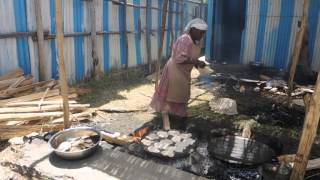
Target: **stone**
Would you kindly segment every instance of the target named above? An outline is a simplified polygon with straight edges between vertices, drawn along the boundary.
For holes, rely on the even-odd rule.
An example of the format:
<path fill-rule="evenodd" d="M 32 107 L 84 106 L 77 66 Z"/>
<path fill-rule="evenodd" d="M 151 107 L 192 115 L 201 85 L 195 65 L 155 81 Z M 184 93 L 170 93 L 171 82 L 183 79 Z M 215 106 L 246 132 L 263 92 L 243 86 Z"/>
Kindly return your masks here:
<path fill-rule="evenodd" d="M 176 142 L 181 142 L 182 138 L 179 136 L 176 136 L 172 137 L 171 141 L 172 139 L 172 141 L 178 143 Z"/>
<path fill-rule="evenodd" d="M 260 90 L 260 88 L 258 87 L 256 87 L 252 90 L 255 92 L 259 92 Z"/>
<path fill-rule="evenodd" d="M 167 138 L 169 136 L 167 132 L 163 131 L 158 131 L 157 134 L 160 138 Z"/>
<path fill-rule="evenodd" d="M 182 139 L 191 138 L 192 136 L 192 134 L 190 133 L 184 133 L 180 134 L 180 136 Z"/>
<path fill-rule="evenodd" d="M 283 92 L 276 92 L 275 94 L 283 96 L 286 96 L 287 94 Z"/>
<path fill-rule="evenodd" d="M 278 90 L 278 88 L 273 88 L 268 91 L 271 93 L 276 93 Z"/>
<path fill-rule="evenodd" d="M 212 111 L 217 112 L 215 113 L 230 115 L 234 115 L 238 114 L 236 101 L 232 99 L 226 98 L 217 98 L 219 99 L 214 99 L 209 102 L 209 105 Z"/>
<path fill-rule="evenodd" d="M 159 139 L 159 136 L 155 135 L 157 134 L 152 133 L 148 135 L 147 134 L 146 139 L 153 141 Z"/>
<path fill-rule="evenodd" d="M 27 140 L 27 138 L 23 136 L 19 137 L 17 137 L 11 138 L 8 142 L 13 145 L 20 145 L 24 144 Z"/>
<path fill-rule="evenodd" d="M 246 90 L 245 86 L 241 85 L 239 89 L 240 94 L 241 93 L 244 93 Z"/>
<path fill-rule="evenodd" d="M 189 147 L 189 145 L 193 146 L 194 145 L 196 141 L 195 140 L 190 138 L 187 138 L 183 140 L 183 143 L 186 143 Z"/>
<path fill-rule="evenodd" d="M 146 146 L 149 146 L 153 144 L 154 142 L 147 139 L 143 139 L 142 141 L 141 139 L 141 143 Z"/>
<path fill-rule="evenodd" d="M 172 130 L 168 131 L 168 134 L 172 136 L 175 136 L 180 134 L 180 132 L 176 130 Z"/>
<path fill-rule="evenodd" d="M 146 149 L 150 152 L 153 153 L 160 153 L 160 150 L 154 146 L 150 146 Z"/>
<path fill-rule="evenodd" d="M 176 146 L 174 150 L 174 152 L 179 153 L 180 153 L 180 154 L 185 152 L 186 148 L 187 147 L 180 145 L 182 146 Z"/>
<path fill-rule="evenodd" d="M 26 136 L 26 137 L 30 138 L 41 134 L 34 132 L 33 132 L 27 135 Z"/>
<path fill-rule="evenodd" d="M 168 157 L 174 157 L 175 154 L 174 153 L 172 150 L 165 150 L 161 152 L 162 155 Z"/>

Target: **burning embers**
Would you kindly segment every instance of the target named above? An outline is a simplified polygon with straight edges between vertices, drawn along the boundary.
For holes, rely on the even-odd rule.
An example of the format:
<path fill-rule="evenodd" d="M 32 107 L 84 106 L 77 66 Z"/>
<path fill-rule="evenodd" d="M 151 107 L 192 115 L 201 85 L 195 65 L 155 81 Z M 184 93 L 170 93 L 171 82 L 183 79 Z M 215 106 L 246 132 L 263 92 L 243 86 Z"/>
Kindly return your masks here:
<path fill-rule="evenodd" d="M 57 150 L 63 152 L 75 152 L 83 150 L 88 149 L 94 146 L 95 144 L 93 140 L 96 137 L 94 136 L 81 136 L 83 137 L 74 138 L 70 138 L 65 141 L 64 141 L 58 146 Z"/>
<path fill-rule="evenodd" d="M 160 130 L 158 131 L 154 131 L 149 134 L 141 141 L 144 146 L 146 151 L 151 153 L 155 155 L 172 158 L 175 157 L 181 157 L 193 151 L 193 147 L 195 146 L 196 140 L 192 138 L 192 134 L 188 133 L 183 133 L 176 130 L 172 130 L 166 131 Z"/>

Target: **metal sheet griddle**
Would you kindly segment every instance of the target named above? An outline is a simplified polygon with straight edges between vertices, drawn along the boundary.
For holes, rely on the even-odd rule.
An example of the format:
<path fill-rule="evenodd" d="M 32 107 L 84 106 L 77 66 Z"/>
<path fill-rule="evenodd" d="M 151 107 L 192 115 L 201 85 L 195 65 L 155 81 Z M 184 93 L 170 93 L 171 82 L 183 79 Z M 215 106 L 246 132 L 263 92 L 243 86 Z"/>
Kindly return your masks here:
<path fill-rule="evenodd" d="M 226 136 L 212 139 L 209 145 L 208 150 L 212 156 L 218 159 L 232 163 L 247 165 L 258 165 L 272 160 L 275 155 L 272 149 L 266 145 L 251 139 L 249 139 L 237 136 Z"/>

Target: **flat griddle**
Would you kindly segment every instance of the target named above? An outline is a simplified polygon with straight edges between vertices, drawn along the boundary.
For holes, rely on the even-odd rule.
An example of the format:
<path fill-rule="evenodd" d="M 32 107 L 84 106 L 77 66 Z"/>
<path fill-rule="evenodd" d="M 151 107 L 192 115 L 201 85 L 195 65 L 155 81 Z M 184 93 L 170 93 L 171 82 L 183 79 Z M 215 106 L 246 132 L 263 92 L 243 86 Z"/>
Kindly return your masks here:
<path fill-rule="evenodd" d="M 264 144 L 254 140 L 237 136 L 226 136 L 222 137 L 211 139 L 208 147 L 209 152 L 214 158 L 231 163 L 237 164 L 250 165 L 259 165 L 268 162 L 270 162 L 275 155 L 274 151 L 268 146 Z"/>

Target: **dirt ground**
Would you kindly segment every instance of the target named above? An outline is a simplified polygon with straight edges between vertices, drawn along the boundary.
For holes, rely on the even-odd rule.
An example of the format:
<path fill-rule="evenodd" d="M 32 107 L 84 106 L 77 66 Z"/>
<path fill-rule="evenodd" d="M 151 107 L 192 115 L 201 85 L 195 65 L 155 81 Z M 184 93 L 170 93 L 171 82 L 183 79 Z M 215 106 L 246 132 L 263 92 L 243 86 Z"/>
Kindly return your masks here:
<path fill-rule="evenodd" d="M 304 116 L 304 106 L 295 105 L 289 109 L 286 104 L 286 96 L 275 95 L 267 92 L 253 92 L 253 87 L 247 86 L 246 91 L 242 93 L 234 90 L 234 82 L 222 78 L 215 78 L 211 80 L 209 88 L 207 83 L 201 85 L 197 79 L 199 74 L 195 69 L 192 73 L 192 89 L 188 112 L 188 122 L 196 122 L 196 124 L 204 124 L 208 127 L 215 128 L 228 128 L 234 132 L 240 132 L 242 124 L 247 121 L 254 120 L 253 136 L 266 137 L 273 137 L 283 143 L 283 153 L 295 153 L 298 145 L 300 133 L 302 129 Z M 142 123 L 147 123 L 156 119 L 159 121 L 159 115 L 151 110 L 149 106 L 154 90 L 154 84 L 151 77 L 146 78 L 142 70 L 132 70 L 126 76 L 120 74 L 108 76 L 98 81 L 90 81 L 81 85 L 83 87 L 91 88 L 93 92 L 81 98 L 81 102 L 88 103 L 105 110 L 110 110 L 104 116 L 97 118 L 97 121 L 101 122 L 106 121 L 105 127 L 107 127 L 111 130 L 123 131 L 125 133 L 130 133 Z M 279 75 L 277 71 L 266 69 L 257 71 L 245 66 L 237 65 L 216 65 L 212 67 L 216 73 L 221 74 L 232 75 L 238 78 L 259 79 L 259 75 L 262 74 L 272 77 Z M 212 112 L 208 104 L 214 97 L 226 97 L 236 100 L 239 114 L 232 116 L 223 115 Z M 312 153 L 313 157 L 320 157 L 319 137 L 317 137 Z M 274 112 L 271 107 L 276 107 L 280 112 Z M 302 100 L 298 98 L 296 101 L 303 105 Z M 128 113 L 125 112 L 117 113 L 117 111 L 133 111 Z M 108 113 L 111 109 L 115 113 Z M 221 89 L 220 85 L 224 85 Z M 133 126 L 136 122 L 137 126 Z"/>
<path fill-rule="evenodd" d="M 284 96 L 271 94 L 263 91 L 257 92 L 253 91 L 254 86 L 250 85 L 245 85 L 245 92 L 236 91 L 234 87 L 237 82 L 232 80 L 215 76 L 204 83 L 198 80 L 199 73 L 195 70 L 192 73 L 192 83 L 191 98 L 189 102 L 188 117 L 185 122 L 187 127 L 196 127 L 196 132 L 200 132 L 202 136 L 209 136 L 220 130 L 224 130 L 228 132 L 227 134 L 240 134 L 244 123 L 252 122 L 252 138 L 270 145 L 278 154 L 292 154 L 296 153 L 298 146 L 300 133 L 303 127 L 304 109 L 301 97 L 294 100 L 298 103 L 290 108 L 286 105 L 286 97 Z M 159 114 L 153 111 L 149 106 L 154 90 L 153 76 L 146 77 L 144 69 L 137 68 L 124 72 L 120 71 L 112 72 L 98 80 L 92 80 L 79 84 L 78 86 L 91 89 L 92 92 L 79 98 L 80 103 L 90 103 L 92 107 L 100 110 L 93 120 L 96 126 L 105 130 L 115 132 L 121 132 L 127 134 L 132 133 L 140 127 L 148 125 L 161 128 L 160 118 Z M 241 65 L 214 65 L 213 68 L 216 74 L 232 75 L 238 78 L 259 79 L 259 75 L 262 74 L 272 77 L 279 75 L 278 72 L 271 70 L 262 70 L 258 71 Z M 209 103 L 212 99 L 219 97 L 226 97 L 236 100 L 239 114 L 233 116 L 217 114 L 210 110 Z M 320 158 L 320 136 L 318 135 L 314 144 L 310 158 Z M 175 117 L 171 117 L 172 125 L 179 124 L 179 120 Z M 1 144 L 0 151 L 2 146 L 6 148 L 6 144 Z"/>

